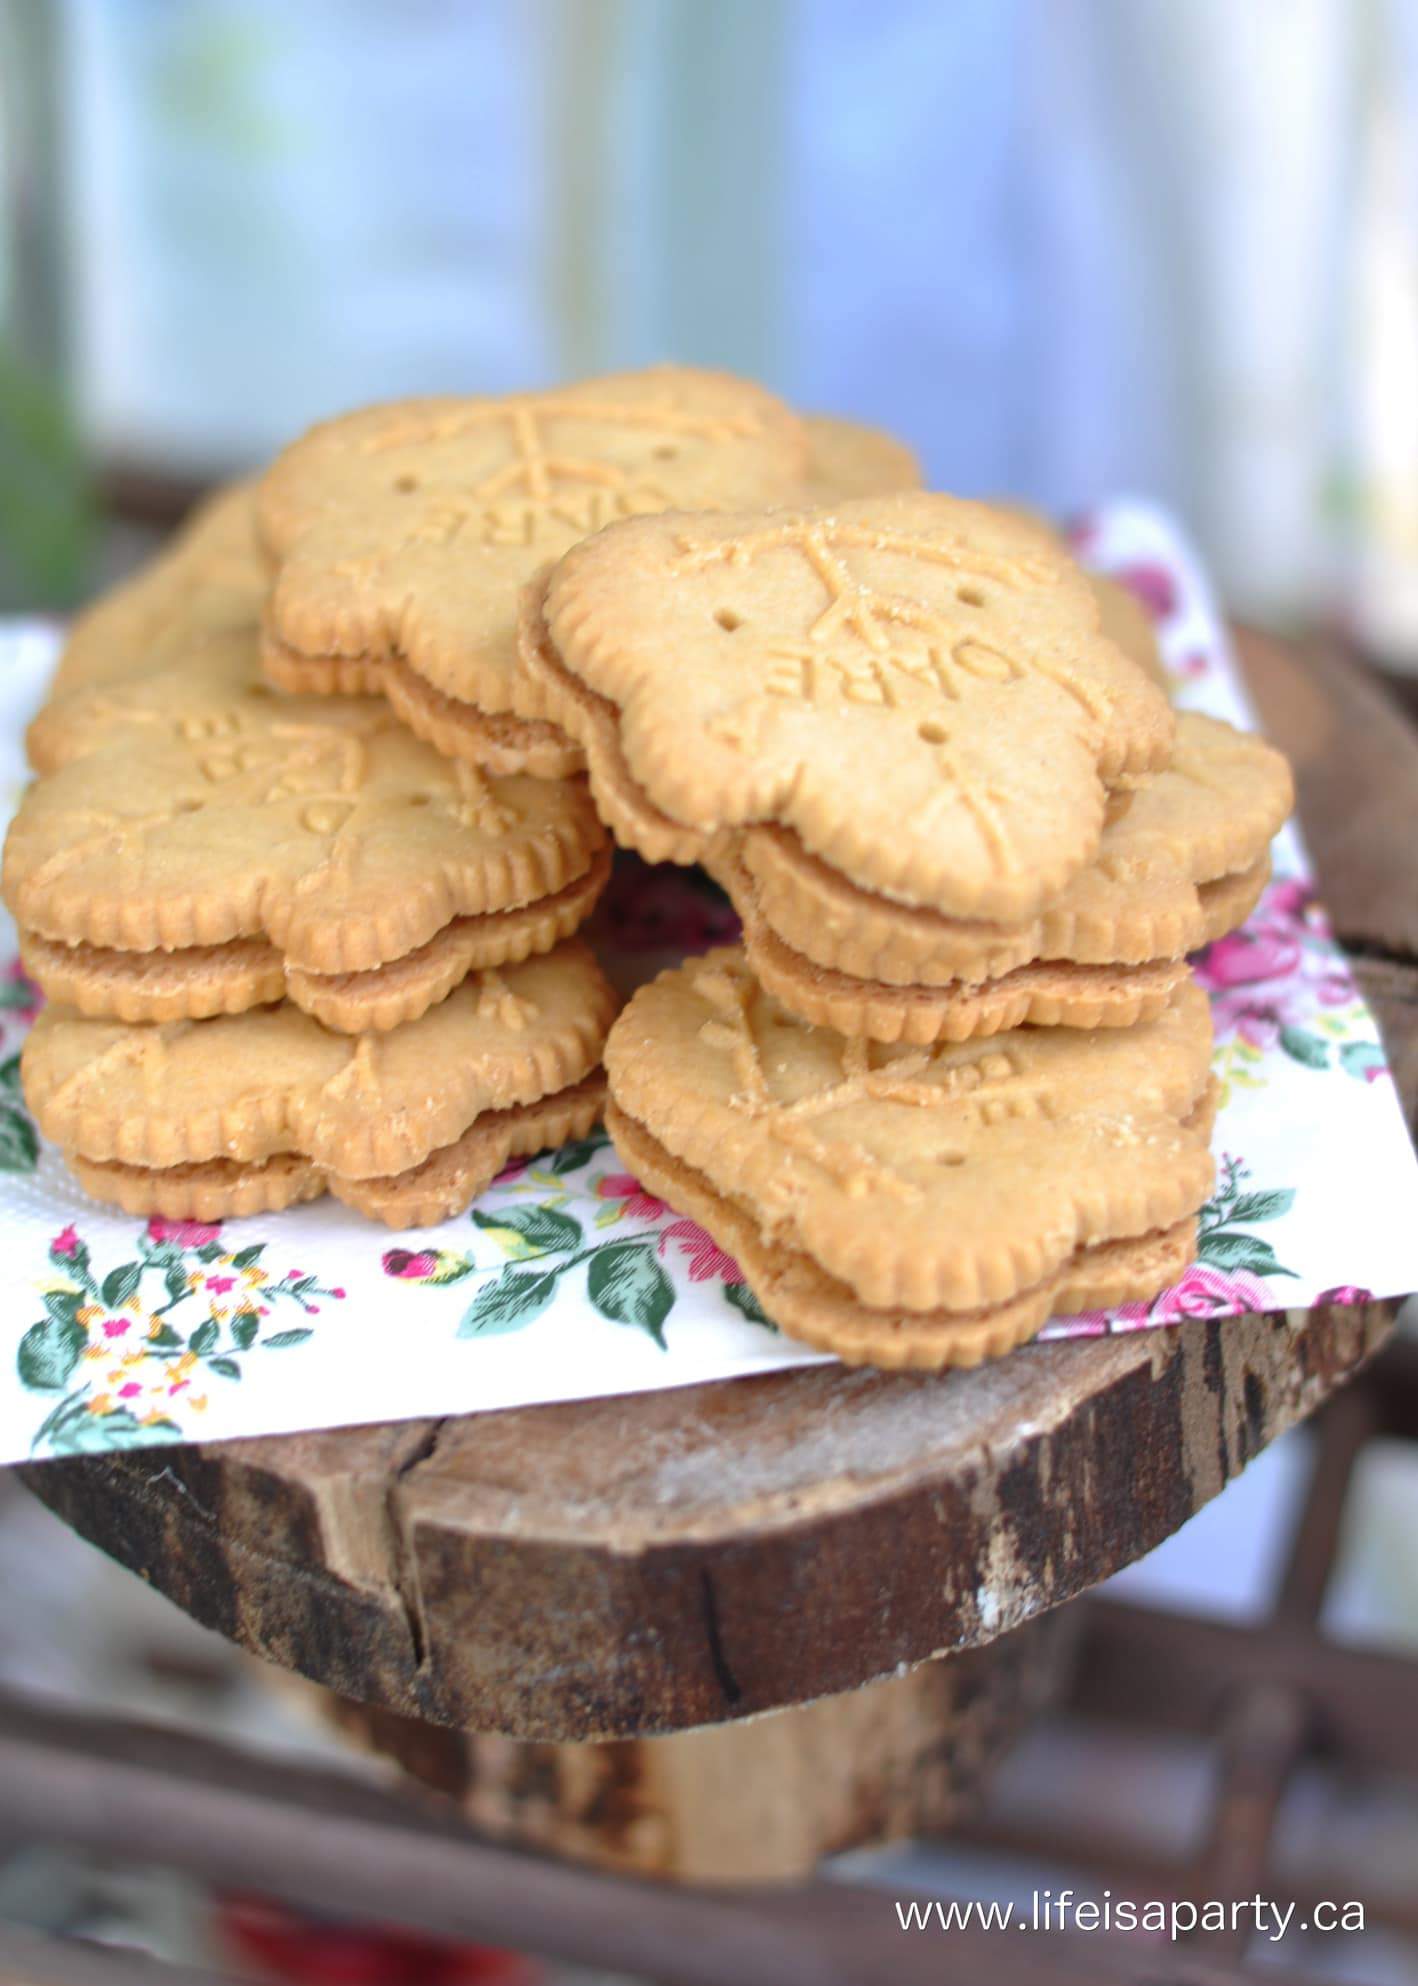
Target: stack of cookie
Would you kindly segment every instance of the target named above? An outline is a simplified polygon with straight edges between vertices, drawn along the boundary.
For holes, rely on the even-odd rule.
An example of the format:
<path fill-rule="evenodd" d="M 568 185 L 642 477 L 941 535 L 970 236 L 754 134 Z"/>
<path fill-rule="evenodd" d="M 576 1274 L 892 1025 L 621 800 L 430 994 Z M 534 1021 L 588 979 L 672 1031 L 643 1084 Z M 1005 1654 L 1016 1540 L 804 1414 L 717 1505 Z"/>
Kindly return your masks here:
<path fill-rule="evenodd" d="M 548 722 L 536 685 L 517 666 L 517 600 L 525 580 L 584 536 L 637 514 L 849 497 L 915 484 L 918 472 L 909 450 L 881 432 L 829 418 L 803 418 L 757 386 L 718 374 L 664 367 L 507 399 L 439 399 L 372 407 L 317 427 L 278 457 L 259 487 L 259 530 L 275 573 L 262 623 L 266 678 L 289 691 L 380 693 L 413 731 L 446 754 L 492 772 L 520 771 L 557 779 L 583 770 L 583 755 L 562 728 Z"/>
<path fill-rule="evenodd" d="M 610 854 L 583 783 L 489 776 L 432 752 L 375 700 L 281 697 L 260 678 L 257 624 L 266 589 L 249 490 L 236 489 L 212 503 L 165 558 L 83 617 L 27 743 L 40 777 L 21 804 L 5 848 L 4 896 L 20 927 L 23 962 L 49 999 L 25 1049 L 22 1075 L 32 1112 L 91 1193 L 131 1210 L 205 1219 L 277 1209 L 327 1191 L 395 1226 L 435 1220 L 466 1204 L 511 1156 L 588 1130 L 601 1109 L 600 1052 L 616 1003 L 590 952 L 572 936 L 605 884 Z"/>
<path fill-rule="evenodd" d="M 510 1156 L 586 1132 L 601 1107 L 600 1050 L 615 1007 L 607 982 L 575 933 L 605 886 L 611 855 L 572 742 L 514 692 L 517 592 L 530 571 L 607 520 L 680 505 L 768 502 L 911 481 L 915 464 L 897 444 L 841 422 L 808 423 L 758 388 L 714 374 L 664 369 L 506 400 L 430 400 L 366 410 L 313 430 L 259 480 L 214 500 L 167 555 L 77 624 L 28 745 L 39 779 L 20 808 L 5 849 L 4 895 L 20 927 L 24 963 L 50 1001 L 25 1050 L 23 1077 L 32 1112 L 91 1192 L 134 1211 L 206 1218 L 271 1210 L 327 1192 L 392 1225 L 427 1224 L 463 1207 Z"/>
<path fill-rule="evenodd" d="M 1054 1311 L 1150 1295 L 1186 1266 L 1210 1176 L 1209 1019 L 1185 955 L 1243 920 L 1268 876 L 1267 845 L 1292 801 L 1285 763 L 1258 739 L 1170 710 L 1145 617 L 1119 589 L 1086 577 L 1037 518 L 921 492 L 910 452 L 879 432 L 795 413 L 758 387 L 670 367 L 501 400 L 429 400 L 368 409 L 318 427 L 203 515 L 173 552 L 79 623 L 29 745 L 39 774 L 6 844 L 4 887 L 31 971 L 52 1000 L 24 1054 L 31 1108 L 92 1192 L 131 1209 L 206 1217 L 278 1207 L 326 1191 L 391 1224 L 425 1224 L 464 1206 L 508 1156 L 585 1130 L 599 1110 L 604 1046 L 612 1137 L 642 1180 L 715 1233 L 783 1328 L 854 1361 L 939 1367 L 1005 1351 Z M 609 869 L 606 831 L 651 862 L 703 863 L 742 918 L 743 945 L 664 975 L 622 1014 L 577 932 Z"/>
<path fill-rule="evenodd" d="M 1184 954 L 1243 920 L 1268 876 L 1267 845 L 1292 803 L 1288 768 L 1268 746 L 1207 718 L 1175 717 L 1157 682 L 1101 628 L 1098 594 L 1047 531 L 1017 514 L 920 492 L 807 509 L 631 519 L 582 542 L 525 591 L 521 666 L 541 709 L 585 752 L 595 804 L 616 837 L 655 861 L 702 862 L 722 879 L 744 920 L 744 946 L 672 972 L 634 997 L 608 1042 L 609 1128 L 628 1166 L 734 1252 L 766 1310 L 795 1335 L 858 1362 L 928 1366 L 972 1362 L 1023 1341 L 1052 1313 L 1153 1295 L 1187 1265 L 1210 1178 L 1209 1013 Z"/>

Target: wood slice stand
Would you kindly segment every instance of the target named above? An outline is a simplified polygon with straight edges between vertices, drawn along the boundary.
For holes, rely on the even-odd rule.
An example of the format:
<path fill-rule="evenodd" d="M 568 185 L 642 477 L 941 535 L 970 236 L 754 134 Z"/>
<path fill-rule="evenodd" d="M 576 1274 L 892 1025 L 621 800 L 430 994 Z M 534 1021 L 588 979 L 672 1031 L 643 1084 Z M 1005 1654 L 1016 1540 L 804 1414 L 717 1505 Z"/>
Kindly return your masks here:
<path fill-rule="evenodd" d="M 1169 1536 L 1273 1438 L 1318 1406 L 1387 1335 L 1394 1304 L 1196 1323 L 1132 1336 L 1035 1346 L 980 1371 L 932 1378 L 818 1368 L 646 1396 L 28 1466 L 22 1477 L 72 1527 L 230 1639 L 337 1692 L 341 1723 L 496 1834 L 620 1867 L 705 1880 L 799 1875 L 827 1850 L 947 1824 L 983 1771 L 1049 1689 L 1067 1654 L 1069 1619 L 1050 1612 Z M 1268 728 L 1298 764 L 1302 813 L 1328 901 L 1383 1028 L 1411 1115 L 1418 1076 L 1418 740 L 1382 692 L 1344 666 L 1247 639 L 1242 652 Z"/>

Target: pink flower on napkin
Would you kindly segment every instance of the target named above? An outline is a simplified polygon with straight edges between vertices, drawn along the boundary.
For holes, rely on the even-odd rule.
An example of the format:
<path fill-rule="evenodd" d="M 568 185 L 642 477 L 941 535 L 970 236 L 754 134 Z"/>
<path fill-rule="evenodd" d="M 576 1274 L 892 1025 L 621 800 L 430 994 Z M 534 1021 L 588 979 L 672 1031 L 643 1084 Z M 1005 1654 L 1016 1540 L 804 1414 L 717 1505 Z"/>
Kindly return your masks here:
<path fill-rule="evenodd" d="M 1313 889 L 1309 883 L 1296 878 L 1284 878 L 1272 882 L 1266 891 L 1260 917 L 1272 924 L 1302 918 L 1313 902 Z"/>
<path fill-rule="evenodd" d="M 23 971 L 20 961 L 16 957 L 4 970 L 0 978 L 0 1011 L 12 1012 L 21 1023 L 28 1024 L 36 1018 L 43 1004 L 43 997 L 39 990 Z"/>
<path fill-rule="evenodd" d="M 397 1248 L 386 1251 L 382 1257 L 382 1265 L 386 1275 L 411 1282 L 439 1286 L 459 1281 L 473 1273 L 474 1263 L 469 1256 L 459 1251 L 427 1248 L 416 1251 Z M 341 1300 L 346 1292 L 339 1288 L 315 1293 Z M 306 1303 L 307 1314 L 318 1314 L 318 1306 Z"/>
<path fill-rule="evenodd" d="M 173 1220 L 155 1214 L 147 1223 L 147 1236 L 153 1243 L 172 1243 L 183 1249 L 202 1247 L 216 1240 L 220 1236 L 221 1223 L 205 1223 L 192 1220 Z"/>
<path fill-rule="evenodd" d="M 1346 1005 L 1357 997 L 1357 989 L 1347 970 L 1335 969 L 1323 974 L 1315 983 L 1315 993 L 1321 1005 L 1330 1007 Z"/>
<path fill-rule="evenodd" d="M 1155 620 L 1166 620 L 1177 610 L 1178 594 L 1176 580 L 1170 569 L 1157 561 L 1134 561 L 1114 570 L 1110 576 L 1135 595 Z"/>
<path fill-rule="evenodd" d="M 1315 1307 L 1330 1305 L 1344 1307 L 1354 1307 L 1373 1301 L 1373 1291 L 1365 1287 L 1354 1285 L 1340 1285 L 1328 1288 L 1318 1294 L 1314 1300 Z"/>
<path fill-rule="evenodd" d="M 688 1273 L 692 1282 L 700 1282 L 717 1279 L 730 1284 L 743 1282 L 742 1272 L 736 1260 L 720 1247 L 698 1223 L 688 1218 L 680 1218 L 669 1225 L 660 1236 L 659 1251 L 663 1256 L 667 1243 L 673 1240 L 687 1259 Z"/>
<path fill-rule="evenodd" d="M 75 1227 L 70 1223 L 50 1243 L 50 1251 L 51 1257 L 71 1259 L 78 1253 L 81 1245 Z"/>
<path fill-rule="evenodd" d="M 436 1272 L 438 1265 L 437 1251 L 425 1250 L 414 1252 L 401 1249 L 393 1249 L 385 1252 L 382 1258 L 382 1265 L 386 1274 L 397 1278 L 417 1281 L 429 1279 Z"/>
<path fill-rule="evenodd" d="M 1178 1283 L 1152 1300 L 1130 1300 L 1111 1310 L 1093 1310 L 1069 1321 L 1082 1336 L 1113 1330 L 1119 1332 L 1180 1323 L 1230 1312 L 1262 1312 L 1276 1307 L 1275 1299 L 1258 1277 L 1246 1270 L 1224 1271 L 1210 1265 L 1194 1263 Z"/>
<path fill-rule="evenodd" d="M 1262 928 L 1253 930 L 1244 929 L 1212 942 L 1197 965 L 1204 985 L 1216 990 L 1292 976 L 1300 969 L 1302 956 L 1301 947 L 1296 940 L 1273 929 Z"/>
<path fill-rule="evenodd" d="M 710 885 L 671 868 L 653 868 L 629 861 L 620 863 L 598 912 L 598 925 L 611 951 L 635 954 L 665 950 L 695 954 L 736 939 L 740 925 L 730 906 Z"/>
<path fill-rule="evenodd" d="M 632 1175 L 620 1173 L 603 1175 L 596 1183 L 595 1192 L 603 1200 L 622 1202 L 619 1215 L 652 1220 L 658 1219 L 666 1210 L 666 1205 L 661 1199 L 647 1192 Z"/>
<path fill-rule="evenodd" d="M 1248 1270 L 1226 1271 L 1201 1262 L 1192 1265 L 1178 1283 L 1155 1299 L 1149 1310 L 1149 1321 L 1170 1323 L 1211 1316 L 1224 1312 L 1262 1312 L 1274 1306 L 1274 1300 L 1263 1282 Z"/>

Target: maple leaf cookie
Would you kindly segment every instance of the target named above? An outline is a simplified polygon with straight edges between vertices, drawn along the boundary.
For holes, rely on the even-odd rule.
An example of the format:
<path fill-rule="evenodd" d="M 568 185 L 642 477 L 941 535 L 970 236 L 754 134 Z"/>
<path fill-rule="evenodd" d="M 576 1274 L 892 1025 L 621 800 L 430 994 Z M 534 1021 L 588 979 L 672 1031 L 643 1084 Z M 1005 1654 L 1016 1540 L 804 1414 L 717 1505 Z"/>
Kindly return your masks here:
<path fill-rule="evenodd" d="M 289 690 L 381 692 L 409 726 L 443 752 L 495 769 L 561 776 L 578 768 L 581 755 L 526 692 L 515 693 L 517 593 L 536 568 L 609 521 L 649 511 L 776 501 L 800 493 L 810 462 L 805 423 L 763 389 L 718 373 L 667 367 L 499 398 L 428 398 L 368 408 L 319 425 L 278 457 L 259 484 L 259 527 L 275 573 L 263 638 L 269 678 Z"/>
<path fill-rule="evenodd" d="M 1098 608 L 1100 630 L 1164 691 L 1170 693 L 1171 684 L 1162 656 L 1152 615 L 1135 592 L 1111 576 L 1083 568 Z M 1068 540 L 1045 513 L 1030 505 L 1009 501 L 992 505 L 1000 514 L 1048 534 L 1063 551 L 1068 549 Z"/>
<path fill-rule="evenodd" d="M 576 941 L 501 972 L 473 974 L 436 1008 L 390 1032 L 352 1037 L 332 1032 L 288 1003 L 215 1019 L 138 1026 L 86 1018 L 58 1005 L 46 1005 L 25 1044 L 20 1069 L 27 1105 L 88 1192 L 131 1213 L 211 1220 L 271 1211 L 330 1192 L 358 1211 L 395 1227 L 428 1225 L 464 1209 L 510 1158 L 587 1134 L 600 1111 L 604 1087 L 596 1069 L 616 998 L 587 949 Z"/>
<path fill-rule="evenodd" d="M 740 913 L 750 965 L 766 988 L 808 1021 L 885 1041 L 960 1040 L 1021 1025 L 1126 1026 L 1159 1014 L 1186 973 L 1185 954 L 1236 928 L 1253 909 L 1269 875 L 1268 843 L 1293 805 L 1292 780 L 1284 757 L 1259 738 L 1201 714 L 1180 715 L 1171 765 L 1147 781 L 1104 829 L 1097 854 L 1049 905 L 1019 925 L 952 918 L 864 893 L 813 855 L 789 829 L 756 827 L 720 840 L 708 861 Z"/>
<path fill-rule="evenodd" d="M 1171 684 L 1163 661 L 1152 617 L 1137 595 L 1120 583 L 1102 574 L 1088 573 L 1088 578 L 1098 607 L 1100 631 L 1166 693 L 1170 693 Z"/>
<path fill-rule="evenodd" d="M 251 530 L 249 491 L 220 498 L 173 551 L 82 619 L 49 702 L 29 729 L 30 758 L 46 774 L 25 795 L 6 840 L 2 894 L 20 926 L 24 963 L 48 996 L 89 1014 L 137 1022 L 208 1017 L 286 998 L 340 1031 L 394 1028 L 445 997 L 471 970 L 508 964 L 556 945 L 585 921 L 609 876 L 609 848 L 583 779 L 552 783 L 521 775 L 497 778 L 443 757 L 403 728 L 381 700 L 287 696 L 266 685 L 258 668 L 257 617 L 265 585 Z"/>
<path fill-rule="evenodd" d="M 61 702 L 72 690 L 96 689 L 186 661 L 196 646 L 256 626 L 268 582 L 254 534 L 253 484 L 239 483 L 224 487 L 204 501 L 157 556 L 78 615 L 71 626 L 50 688 L 50 703 Z M 29 739 L 31 763 L 45 771 L 50 743 L 62 750 L 62 723 L 51 720 L 40 728 L 38 755 Z"/>
<path fill-rule="evenodd" d="M 935 1369 L 976 1363 L 1023 1343 L 1051 1314 L 1151 1296 L 1182 1273 L 1195 1248 L 1195 1217 L 1210 1188 L 1211 1030 L 1207 1000 L 1192 981 L 1179 986 L 1155 1020 L 1097 1033 L 1025 1028 L 991 1039 L 925 1049 L 886 1048 L 803 1023 L 757 985 L 740 950 L 724 950 L 667 973 L 634 995 L 606 1041 L 607 1125 L 621 1159 L 647 1188 L 702 1224 L 735 1259 L 766 1312 L 785 1332 L 855 1363 Z"/>
<path fill-rule="evenodd" d="M 800 501 L 822 504 L 919 488 L 922 481 L 920 463 L 911 447 L 887 431 L 832 415 L 811 414 L 804 416 L 809 438 L 808 472 Z"/>
<path fill-rule="evenodd" d="M 526 590 L 521 627 L 523 678 L 539 683 L 546 708 L 586 751 L 595 802 L 614 834 L 652 860 L 700 861 L 723 831 L 770 823 L 792 830 L 806 849 L 863 890 L 951 915 L 1017 921 L 1038 912 L 1096 853 L 1112 789 L 1167 764 L 1174 719 L 1163 694 L 1101 632 L 1089 582 L 1047 534 L 989 507 L 930 493 L 905 493 L 802 511 L 628 519 L 580 543 Z"/>

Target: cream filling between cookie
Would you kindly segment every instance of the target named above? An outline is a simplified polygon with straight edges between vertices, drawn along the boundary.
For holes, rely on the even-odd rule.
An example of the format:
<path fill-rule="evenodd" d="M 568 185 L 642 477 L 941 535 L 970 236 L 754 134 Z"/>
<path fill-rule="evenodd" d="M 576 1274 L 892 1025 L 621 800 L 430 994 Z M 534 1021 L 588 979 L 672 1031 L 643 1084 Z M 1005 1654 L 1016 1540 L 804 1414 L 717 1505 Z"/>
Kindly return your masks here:
<path fill-rule="evenodd" d="M 1112 1237 L 1083 1244 L 1049 1278 L 1005 1301 L 969 1310 L 877 1309 L 863 1303 L 850 1288 L 785 1237 L 766 1235 L 751 1204 L 715 1184 L 701 1169 L 671 1153 L 645 1125 L 612 1101 L 606 1108 L 606 1124 L 620 1156 L 643 1183 L 703 1225 L 736 1260 L 767 1314 L 792 1335 L 851 1361 L 930 1369 L 975 1363 L 1025 1342 L 1053 1312 L 1152 1296 L 1183 1272 L 1195 1249 L 1195 1214 L 1140 1235 Z M 1192 1117 L 1199 1129 L 1211 1104 L 1203 1097 Z"/>

